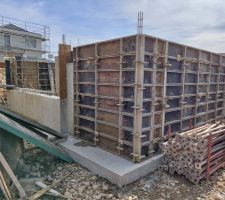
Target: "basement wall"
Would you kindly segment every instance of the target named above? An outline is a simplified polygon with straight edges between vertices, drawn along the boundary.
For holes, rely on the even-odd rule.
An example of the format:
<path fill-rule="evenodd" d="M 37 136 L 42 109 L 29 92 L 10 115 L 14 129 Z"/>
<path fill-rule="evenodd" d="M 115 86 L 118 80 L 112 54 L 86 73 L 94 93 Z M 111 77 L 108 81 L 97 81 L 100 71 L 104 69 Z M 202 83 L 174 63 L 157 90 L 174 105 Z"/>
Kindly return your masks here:
<path fill-rule="evenodd" d="M 29 119 L 37 122 L 54 130 L 59 132 L 61 131 L 60 122 L 60 101 L 59 97 L 46 95 L 44 94 L 40 94 L 28 91 L 23 91 L 22 89 L 20 90 L 11 90 L 7 91 L 7 96 L 8 108 L 12 111 L 25 117 Z"/>

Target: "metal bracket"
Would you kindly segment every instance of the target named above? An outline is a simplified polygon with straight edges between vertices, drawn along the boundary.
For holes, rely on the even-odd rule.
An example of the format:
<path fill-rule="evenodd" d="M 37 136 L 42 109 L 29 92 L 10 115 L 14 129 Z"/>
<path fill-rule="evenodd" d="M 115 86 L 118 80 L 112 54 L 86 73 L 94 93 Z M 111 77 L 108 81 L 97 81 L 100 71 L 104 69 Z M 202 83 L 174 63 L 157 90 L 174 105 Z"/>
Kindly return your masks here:
<path fill-rule="evenodd" d="M 124 148 L 123 148 L 119 146 L 118 146 L 115 148 L 121 151 L 124 151 Z"/>
<path fill-rule="evenodd" d="M 171 67 L 173 65 L 170 63 L 165 63 L 165 67 Z"/>

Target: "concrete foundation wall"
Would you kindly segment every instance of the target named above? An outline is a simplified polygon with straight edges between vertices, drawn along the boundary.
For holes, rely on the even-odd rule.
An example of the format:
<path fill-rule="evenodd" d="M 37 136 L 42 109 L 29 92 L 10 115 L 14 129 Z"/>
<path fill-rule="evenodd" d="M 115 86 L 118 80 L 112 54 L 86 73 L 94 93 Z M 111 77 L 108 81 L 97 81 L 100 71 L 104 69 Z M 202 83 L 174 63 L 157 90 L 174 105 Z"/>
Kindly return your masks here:
<path fill-rule="evenodd" d="M 60 121 L 60 100 L 58 97 L 54 96 L 50 96 L 42 94 L 38 94 L 26 91 L 25 91 L 21 90 L 11 90 L 7 92 L 8 108 L 12 111 L 16 113 L 24 116 L 41 124 L 42 124 L 59 132 L 61 132 Z"/>

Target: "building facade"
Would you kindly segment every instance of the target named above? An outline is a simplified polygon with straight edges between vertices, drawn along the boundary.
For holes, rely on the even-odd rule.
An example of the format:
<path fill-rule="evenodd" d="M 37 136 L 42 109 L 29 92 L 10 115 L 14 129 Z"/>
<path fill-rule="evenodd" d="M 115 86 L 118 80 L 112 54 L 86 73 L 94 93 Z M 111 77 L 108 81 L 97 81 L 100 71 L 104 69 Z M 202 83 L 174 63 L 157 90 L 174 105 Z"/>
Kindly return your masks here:
<path fill-rule="evenodd" d="M 39 60 L 46 57 L 44 56 L 50 52 L 50 29 L 48 26 L 40 25 L 28 22 L 22 21 L 17 20 L 5 17 L 2 17 L 2 22 L 0 25 L 0 60 L 4 60 L 4 57 L 23 57 L 23 58 Z"/>

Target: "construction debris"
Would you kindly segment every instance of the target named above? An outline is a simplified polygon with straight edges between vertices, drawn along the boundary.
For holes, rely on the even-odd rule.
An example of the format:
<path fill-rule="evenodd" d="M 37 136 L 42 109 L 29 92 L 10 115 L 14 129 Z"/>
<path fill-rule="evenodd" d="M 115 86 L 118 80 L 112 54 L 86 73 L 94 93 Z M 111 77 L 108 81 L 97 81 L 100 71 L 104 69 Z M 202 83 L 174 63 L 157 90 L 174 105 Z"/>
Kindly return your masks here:
<path fill-rule="evenodd" d="M 19 169 L 25 178 L 20 179 L 21 184 L 26 192 L 28 197 L 40 189 L 35 184 L 35 182 L 40 181 L 50 186 L 51 184 L 62 177 L 65 173 L 65 171 L 72 172 L 72 174 L 64 180 L 57 186 L 52 188 L 67 197 L 72 196 L 70 199 L 83 200 L 132 200 L 147 200 L 151 199 L 158 200 L 215 200 L 214 196 L 223 196 L 225 199 L 225 169 L 219 170 L 211 176 L 209 182 L 203 181 L 197 185 L 191 184 L 184 176 L 172 175 L 163 170 L 159 170 L 137 181 L 122 188 L 117 187 L 106 180 L 89 171 L 76 163 L 69 164 L 53 156 L 38 148 L 33 148 L 25 151 L 23 158 L 26 167 Z M 49 199 L 67 199 L 62 197 L 62 196 L 55 198 L 49 192 L 39 199 L 51 200 Z"/>
<path fill-rule="evenodd" d="M 17 179 L 10 167 L 7 162 L 3 156 L 1 152 L 0 153 L 0 162 L 7 173 L 11 179 L 12 181 L 15 185 L 19 193 L 20 197 L 26 197 L 26 194 L 24 190 Z M 3 180 L 1 177 L 1 182 L 4 183 L 2 182 Z"/>
<path fill-rule="evenodd" d="M 53 189 L 51 188 L 57 185 L 62 181 L 68 177 L 71 173 L 67 173 L 66 175 L 62 176 L 63 177 L 53 183 L 52 184 L 52 185 L 45 187 L 44 187 L 36 193 L 29 198 L 29 200 L 34 200 L 38 199 L 50 190 Z"/>
<path fill-rule="evenodd" d="M 208 124 L 176 135 L 175 138 L 171 138 L 166 142 L 162 143 L 162 151 L 165 155 L 163 162 L 163 169 L 170 172 L 172 174 L 176 173 L 184 175 L 186 178 L 195 183 L 199 183 L 201 179 L 205 178 L 208 180 L 210 175 L 225 164 L 225 123 L 221 122 L 217 122 L 212 124 Z"/>
<path fill-rule="evenodd" d="M 36 185 L 43 189 L 44 188 L 49 187 L 47 185 L 40 181 L 38 181 L 34 183 L 36 184 Z M 60 196 L 61 194 L 55 190 L 54 189 L 50 189 L 49 192 L 55 195 Z"/>

